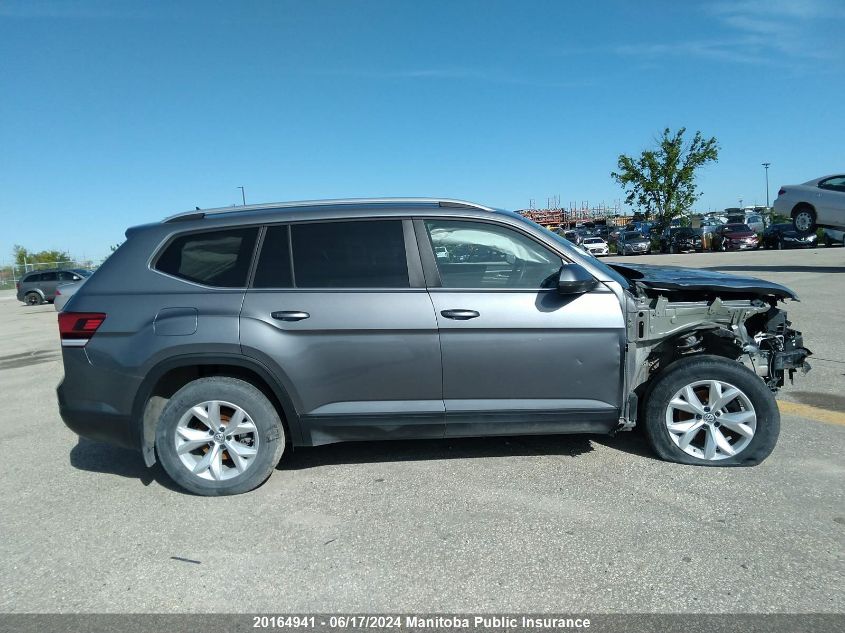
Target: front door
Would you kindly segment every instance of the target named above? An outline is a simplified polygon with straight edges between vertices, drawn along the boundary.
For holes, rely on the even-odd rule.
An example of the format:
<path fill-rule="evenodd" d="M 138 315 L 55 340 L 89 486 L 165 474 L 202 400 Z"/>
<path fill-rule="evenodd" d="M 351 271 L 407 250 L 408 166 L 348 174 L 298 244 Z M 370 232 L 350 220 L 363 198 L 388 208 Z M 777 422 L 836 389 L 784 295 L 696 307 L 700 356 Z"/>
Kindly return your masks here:
<path fill-rule="evenodd" d="M 525 433 L 610 431 L 618 422 L 621 401 L 622 357 L 625 333 L 622 311 L 615 294 L 601 284 L 591 292 L 571 297 L 558 294 L 555 281 L 562 262 L 560 255 L 514 227 L 487 221 L 440 219 L 422 219 L 415 222 L 424 256 L 435 263 L 437 278 L 428 284 L 440 332 L 443 369 L 443 392 L 449 436 Z"/>
<path fill-rule="evenodd" d="M 251 289 L 246 294 L 240 320 L 242 352 L 262 360 L 276 372 L 298 412 L 305 444 L 321 444 L 343 440 L 414 437 L 443 437 L 445 428 L 437 321 L 423 282 L 411 220 L 376 219 L 372 220 L 316 222 L 271 226 L 266 230 Z"/>

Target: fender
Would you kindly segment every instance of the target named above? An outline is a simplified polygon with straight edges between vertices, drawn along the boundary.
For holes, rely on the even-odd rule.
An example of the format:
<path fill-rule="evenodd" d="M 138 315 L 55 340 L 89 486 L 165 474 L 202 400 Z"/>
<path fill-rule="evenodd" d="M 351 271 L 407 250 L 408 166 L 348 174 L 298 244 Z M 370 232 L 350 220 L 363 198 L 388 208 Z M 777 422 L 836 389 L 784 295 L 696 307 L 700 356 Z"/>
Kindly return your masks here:
<path fill-rule="evenodd" d="M 291 435 L 292 446 L 302 445 L 303 441 L 299 415 L 295 408 L 291 399 L 273 372 L 265 365 L 259 361 L 239 354 L 215 353 L 196 353 L 173 356 L 159 362 L 148 371 L 137 392 L 133 403 L 132 416 L 135 428 L 136 445 L 140 447 L 147 467 L 152 466 L 156 461 L 153 441 L 147 439 L 144 426 L 144 410 L 156 383 L 169 371 L 182 367 L 188 367 L 218 365 L 232 365 L 253 371 L 267 384 L 281 404 L 288 429 Z"/>

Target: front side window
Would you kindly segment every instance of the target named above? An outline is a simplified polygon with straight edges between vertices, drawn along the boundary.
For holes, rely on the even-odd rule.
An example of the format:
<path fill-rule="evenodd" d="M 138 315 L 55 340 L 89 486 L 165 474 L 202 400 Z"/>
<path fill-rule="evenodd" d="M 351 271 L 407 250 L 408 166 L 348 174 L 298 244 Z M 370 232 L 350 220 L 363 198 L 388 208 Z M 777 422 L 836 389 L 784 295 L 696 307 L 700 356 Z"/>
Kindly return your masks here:
<path fill-rule="evenodd" d="M 558 255 L 527 237 L 507 227 L 481 222 L 432 219 L 424 222 L 436 256 L 436 261 L 443 288 L 492 289 L 496 288 L 527 289 L 535 290 L 554 286 L 563 261 Z"/>
<path fill-rule="evenodd" d="M 402 220 L 360 220 L 298 224 L 291 225 L 291 239 L 295 285 L 299 288 L 405 288 L 410 287 Z"/>
<path fill-rule="evenodd" d="M 215 287 L 240 288 L 245 287 L 258 229 L 254 227 L 201 232 L 179 236 L 170 243 L 155 263 L 155 268 L 160 271 L 192 282 Z"/>
<path fill-rule="evenodd" d="M 49 272 L 47 273 L 42 273 L 40 280 L 40 281 L 44 282 L 48 282 L 57 281 L 57 273 L 55 272 Z"/>

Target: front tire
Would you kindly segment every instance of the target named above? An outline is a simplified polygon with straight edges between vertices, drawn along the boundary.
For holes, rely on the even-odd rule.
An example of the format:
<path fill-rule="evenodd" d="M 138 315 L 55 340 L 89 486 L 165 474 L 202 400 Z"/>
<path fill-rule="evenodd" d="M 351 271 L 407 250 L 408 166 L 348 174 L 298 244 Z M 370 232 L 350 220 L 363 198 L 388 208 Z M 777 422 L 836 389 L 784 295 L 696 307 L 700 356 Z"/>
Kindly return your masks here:
<path fill-rule="evenodd" d="M 696 355 L 675 362 L 656 378 L 647 398 L 644 423 L 646 434 L 655 453 L 664 460 L 683 464 L 709 466 L 751 466 L 761 463 L 772 451 L 779 435 L 780 414 L 773 394 L 756 374 L 738 362 L 714 355 Z"/>
<path fill-rule="evenodd" d="M 181 487 L 193 493 L 205 496 L 238 495 L 256 488 L 268 478 L 279 461 L 285 449 L 285 431 L 277 411 L 267 397 L 254 385 L 236 378 L 217 376 L 192 381 L 176 392 L 164 408 L 156 430 L 156 450 L 165 472 Z"/>

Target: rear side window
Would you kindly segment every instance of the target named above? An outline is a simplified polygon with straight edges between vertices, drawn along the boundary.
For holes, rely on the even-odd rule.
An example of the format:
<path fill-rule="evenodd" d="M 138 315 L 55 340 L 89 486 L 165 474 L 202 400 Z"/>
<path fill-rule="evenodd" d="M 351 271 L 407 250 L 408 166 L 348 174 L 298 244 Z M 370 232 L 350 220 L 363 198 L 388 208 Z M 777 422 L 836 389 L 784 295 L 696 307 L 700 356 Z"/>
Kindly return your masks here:
<path fill-rule="evenodd" d="M 401 220 L 363 220 L 359 221 L 327 222 L 291 225 L 291 231 L 295 286 L 301 288 L 405 288 L 410 286 Z"/>
<path fill-rule="evenodd" d="M 23 283 L 32 283 L 41 281 L 42 274 L 40 273 L 34 273 L 36 274 L 31 274 L 26 277 L 23 281 Z"/>
<path fill-rule="evenodd" d="M 209 231 L 179 236 L 168 245 L 155 264 L 156 270 L 196 283 L 218 287 L 245 287 L 258 229 L 253 227 L 249 228 Z"/>
<path fill-rule="evenodd" d="M 57 273 L 55 272 L 50 272 L 46 273 L 42 273 L 40 280 L 40 281 L 44 282 L 57 281 Z"/>
<path fill-rule="evenodd" d="M 288 230 L 288 226 L 272 226 L 267 228 L 263 242 L 253 284 L 257 288 L 287 288 L 292 286 L 292 277 Z"/>

